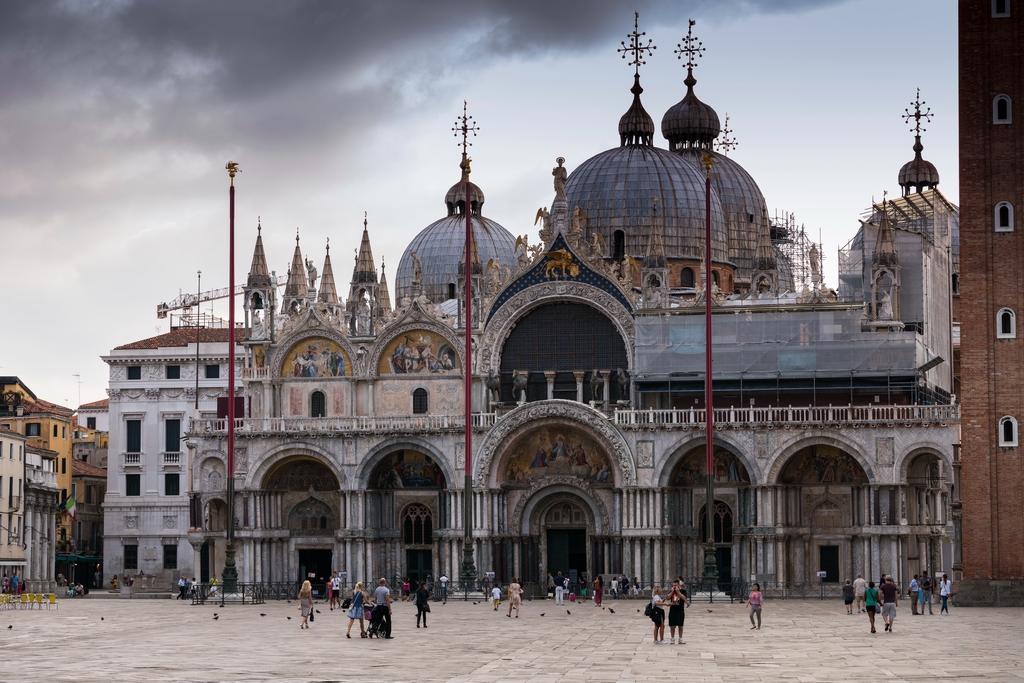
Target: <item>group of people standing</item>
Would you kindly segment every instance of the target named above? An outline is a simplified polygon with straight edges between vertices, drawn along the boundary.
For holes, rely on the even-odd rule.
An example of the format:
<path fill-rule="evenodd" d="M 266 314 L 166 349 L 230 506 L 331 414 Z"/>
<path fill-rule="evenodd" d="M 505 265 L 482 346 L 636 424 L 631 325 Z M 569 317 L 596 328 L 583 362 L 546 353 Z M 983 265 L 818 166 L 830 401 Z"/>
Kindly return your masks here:
<path fill-rule="evenodd" d="M 677 644 L 676 632 L 678 628 L 678 644 L 685 644 L 683 637 L 683 631 L 685 620 L 685 607 L 692 604 L 681 577 L 674 581 L 670 592 L 663 599 L 661 586 L 655 586 L 652 590 L 652 598 L 646 613 L 654 623 L 653 632 L 654 644 L 665 644 L 664 635 L 666 617 L 664 605 L 668 604 L 668 612 L 667 619 L 670 630 L 670 644 Z"/>
<path fill-rule="evenodd" d="M 866 581 L 861 574 L 851 582 L 848 578 L 842 588 L 847 614 L 853 614 L 854 602 L 858 613 L 866 612 L 869 618 L 871 634 L 876 632 L 875 621 L 876 614 L 881 614 L 887 632 L 893 632 L 900 591 L 891 575 L 884 576 L 878 587 L 871 581 Z M 925 569 L 919 577 L 916 573 L 908 586 L 912 615 L 924 615 L 925 606 L 932 615 L 932 598 L 936 585 Z M 938 588 L 941 600 L 940 614 L 944 613 L 948 614 L 948 602 L 952 594 L 952 583 L 944 573 L 938 581 Z"/>

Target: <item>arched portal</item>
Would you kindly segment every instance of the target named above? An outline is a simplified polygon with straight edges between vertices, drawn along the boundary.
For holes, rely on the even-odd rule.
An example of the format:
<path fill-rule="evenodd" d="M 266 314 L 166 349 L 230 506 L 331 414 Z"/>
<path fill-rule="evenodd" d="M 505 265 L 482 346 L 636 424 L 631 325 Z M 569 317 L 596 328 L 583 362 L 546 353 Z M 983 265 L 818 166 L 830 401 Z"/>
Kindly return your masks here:
<path fill-rule="evenodd" d="M 949 522 L 948 516 L 950 489 L 947 480 L 946 466 L 941 457 L 934 453 L 926 451 L 915 456 L 908 464 L 907 471 L 906 506 L 906 521 L 915 537 L 911 537 L 908 555 L 908 572 L 913 574 L 929 568 L 949 566 L 951 559 L 951 546 L 943 536 L 934 533 L 935 529 L 942 531 Z"/>
<path fill-rule="evenodd" d="M 848 542 L 849 528 L 870 524 L 872 518 L 882 520 L 882 524 L 896 523 L 898 493 L 894 487 L 879 490 L 873 500 L 870 495 L 867 473 L 853 455 L 833 445 L 816 444 L 803 447 L 792 454 L 782 467 L 778 479 L 776 519 L 785 530 L 786 575 L 794 582 L 818 583 L 818 571 L 824 571 L 826 582 L 838 582 L 845 576 L 855 575 L 857 560 L 853 554 L 863 550 Z M 873 502 L 875 509 L 872 514 L 869 507 Z"/>
<path fill-rule="evenodd" d="M 559 302 L 538 306 L 518 321 L 502 347 L 500 368 L 502 402 L 515 402 L 520 398 L 513 396 L 513 374 L 528 372 L 527 401 L 545 400 L 549 398 L 578 400 L 581 382 L 584 402 L 603 401 L 605 385 L 610 389 L 610 400 L 614 402 L 629 397 L 619 395 L 618 383 L 607 377 L 604 384 L 591 383 L 593 371 L 608 372 L 629 367 L 624 341 L 612 321 L 598 309 L 582 303 Z M 553 373 L 550 397 L 548 379 L 544 372 Z M 601 394 L 594 396 L 595 387 Z"/>

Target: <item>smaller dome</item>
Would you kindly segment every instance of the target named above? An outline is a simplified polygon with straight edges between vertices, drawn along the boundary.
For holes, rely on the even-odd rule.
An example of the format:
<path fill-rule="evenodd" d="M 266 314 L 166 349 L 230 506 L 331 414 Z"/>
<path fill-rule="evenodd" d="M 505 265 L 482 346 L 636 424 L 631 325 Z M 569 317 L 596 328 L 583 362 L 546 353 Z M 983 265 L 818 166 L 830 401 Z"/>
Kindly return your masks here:
<path fill-rule="evenodd" d="M 465 179 L 453 185 L 446 194 L 445 199 L 445 203 L 448 209 L 448 215 L 464 214 L 464 209 L 466 198 L 466 180 Z M 469 182 L 470 202 L 473 215 L 481 215 L 482 207 L 485 200 L 484 193 L 476 184 Z"/>
<path fill-rule="evenodd" d="M 921 153 L 923 149 L 919 135 L 916 135 L 914 144 L 915 158 L 905 164 L 900 170 L 898 178 L 899 185 L 903 188 L 903 195 L 907 196 L 912 192 L 918 192 L 936 187 L 939 182 L 939 175 L 935 166 L 930 162 L 923 159 Z"/>
<path fill-rule="evenodd" d="M 684 82 L 687 86 L 687 93 L 682 100 L 668 109 L 663 117 L 661 125 L 663 135 L 669 142 L 669 148 L 674 151 L 679 149 L 691 147 L 711 149 L 715 138 L 719 135 L 721 129 L 719 117 L 713 108 L 699 100 L 694 93 L 693 86 L 697 83 L 690 69 Z"/>
<path fill-rule="evenodd" d="M 653 147 L 653 139 L 655 131 L 653 119 L 645 110 L 640 99 L 640 95 L 643 91 L 639 81 L 639 75 L 635 74 L 634 86 L 630 89 L 634 96 L 633 102 L 628 110 L 620 119 L 618 129 L 621 146 L 639 144 Z"/>

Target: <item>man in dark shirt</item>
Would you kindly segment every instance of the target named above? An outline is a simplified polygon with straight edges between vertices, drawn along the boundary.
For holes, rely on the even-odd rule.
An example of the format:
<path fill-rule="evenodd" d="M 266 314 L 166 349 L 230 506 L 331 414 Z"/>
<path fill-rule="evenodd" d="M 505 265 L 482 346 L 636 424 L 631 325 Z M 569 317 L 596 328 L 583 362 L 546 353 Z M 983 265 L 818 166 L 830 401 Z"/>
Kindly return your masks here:
<path fill-rule="evenodd" d="M 896 618 L 896 609 L 898 602 L 898 589 L 891 576 L 887 576 L 880 585 L 879 591 L 882 595 L 882 615 L 886 631 L 892 632 L 895 618 Z"/>
<path fill-rule="evenodd" d="M 555 586 L 555 593 L 556 605 L 563 605 L 563 596 L 565 588 L 566 579 L 560 570 L 554 580 Z"/>
<path fill-rule="evenodd" d="M 929 614 L 932 614 L 931 600 L 933 587 L 932 579 L 929 575 L 927 570 L 923 570 L 920 582 L 920 614 L 923 615 L 925 605 L 927 605 Z"/>

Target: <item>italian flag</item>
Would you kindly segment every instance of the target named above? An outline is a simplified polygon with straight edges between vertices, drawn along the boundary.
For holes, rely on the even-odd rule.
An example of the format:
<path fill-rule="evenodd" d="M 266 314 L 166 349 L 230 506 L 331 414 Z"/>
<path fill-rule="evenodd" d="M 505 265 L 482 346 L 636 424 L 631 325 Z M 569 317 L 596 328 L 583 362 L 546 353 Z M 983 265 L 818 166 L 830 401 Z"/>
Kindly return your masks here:
<path fill-rule="evenodd" d="M 65 513 L 71 514 L 72 519 L 77 519 L 76 502 L 75 496 L 71 495 L 66 501 L 63 507 Z"/>

